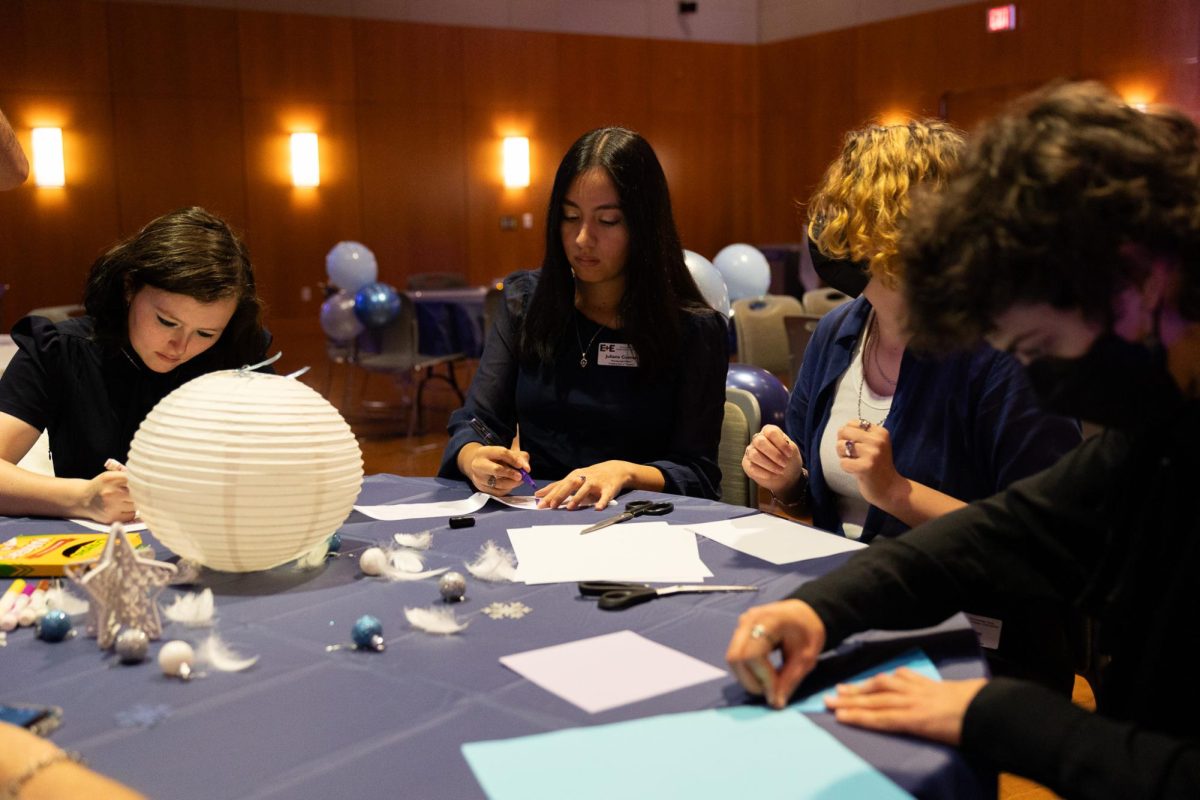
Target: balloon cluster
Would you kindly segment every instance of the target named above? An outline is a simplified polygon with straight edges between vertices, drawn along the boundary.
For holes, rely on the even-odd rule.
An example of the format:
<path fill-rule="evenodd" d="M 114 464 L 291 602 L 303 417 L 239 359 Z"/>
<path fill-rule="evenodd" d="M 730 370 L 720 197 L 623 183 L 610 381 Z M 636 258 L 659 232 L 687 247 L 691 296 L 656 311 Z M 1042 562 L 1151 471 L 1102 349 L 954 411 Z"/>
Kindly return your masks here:
<path fill-rule="evenodd" d="M 343 241 L 336 244 L 329 252 L 326 258 L 327 274 L 330 284 L 337 287 L 338 291 L 326 299 L 321 308 L 320 321 L 323 330 L 331 341 L 341 343 L 353 340 L 367 328 L 381 327 L 396 319 L 401 305 L 399 294 L 394 287 L 378 281 L 378 264 L 372 251 L 360 243 L 352 241 Z"/>
<path fill-rule="evenodd" d="M 770 269 L 766 257 L 756 248 L 747 244 L 731 244 L 721 250 L 711 262 L 693 251 L 684 249 L 684 262 L 707 303 L 727 317 L 731 314 L 730 301 L 752 297 L 761 297 L 768 292 L 770 284 Z"/>

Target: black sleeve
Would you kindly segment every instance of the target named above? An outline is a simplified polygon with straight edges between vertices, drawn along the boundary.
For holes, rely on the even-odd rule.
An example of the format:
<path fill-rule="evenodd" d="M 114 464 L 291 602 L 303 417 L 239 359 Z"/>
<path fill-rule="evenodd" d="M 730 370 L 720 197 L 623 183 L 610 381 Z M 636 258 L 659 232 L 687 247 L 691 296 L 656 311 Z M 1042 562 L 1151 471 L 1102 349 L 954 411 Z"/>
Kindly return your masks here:
<path fill-rule="evenodd" d="M 22 420 L 40 431 L 45 430 L 57 415 L 59 400 L 63 395 L 60 364 L 62 357 L 62 345 L 55 325 L 43 317 L 25 317 L 14 326 L 12 335 L 18 351 L 0 378 L 0 411 Z"/>
<path fill-rule="evenodd" d="M 897 538 L 876 542 L 853 557 L 842 568 L 801 586 L 791 596 L 811 604 L 826 626 L 829 647 L 851 634 L 872 628 L 902 630 L 934 625 L 970 604 L 982 592 L 993 592 L 1000 586 L 1010 597 L 1035 601 L 1072 599 L 1080 595 L 1101 554 L 1095 532 L 1105 528 L 1105 502 L 1128 446 L 1122 434 L 1110 431 L 1087 441 L 1048 470 L 1013 484 L 1007 491 L 922 525 Z"/>
<path fill-rule="evenodd" d="M 519 365 L 521 325 L 525 309 L 536 286 L 536 279 L 531 272 L 515 273 L 505 280 L 504 302 L 500 303 L 492 328 L 488 333 L 478 367 L 473 378 L 463 407 L 452 413 L 448 425 L 449 438 L 437 476 L 461 481 L 466 479 L 457 466 L 457 455 L 464 445 L 473 442 L 484 443 L 469 424 L 472 417 L 479 417 L 506 446 L 515 438 L 517 421 L 515 395 Z"/>
<path fill-rule="evenodd" d="M 1200 788 L 1200 744 L 1149 731 L 1127 722 L 1120 722 L 1080 709 L 1059 695 L 1034 683 L 998 678 L 986 685 L 969 706 L 963 724 L 962 749 L 966 754 L 985 758 L 1000 770 L 1017 772 L 1064 796 L 1095 798 L 1195 798 Z"/>
<path fill-rule="evenodd" d="M 725 384 L 728 367 L 728 325 L 720 314 L 710 311 L 684 318 L 688 330 L 677 363 L 682 376 L 675 400 L 674 426 L 667 454 L 646 465 L 658 469 L 665 478 L 664 492 L 713 499 L 720 498 L 721 473 L 717 458 L 724 415 Z"/>

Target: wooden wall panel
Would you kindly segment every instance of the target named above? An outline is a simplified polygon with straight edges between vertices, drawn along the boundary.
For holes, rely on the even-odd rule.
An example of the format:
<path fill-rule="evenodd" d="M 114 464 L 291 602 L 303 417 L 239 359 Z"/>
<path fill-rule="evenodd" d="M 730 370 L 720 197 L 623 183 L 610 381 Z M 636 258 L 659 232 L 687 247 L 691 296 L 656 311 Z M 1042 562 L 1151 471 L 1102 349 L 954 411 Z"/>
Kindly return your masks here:
<path fill-rule="evenodd" d="M 542 111 L 553 109 L 557 101 L 557 83 L 554 79 L 564 67 L 559 51 L 560 36 L 556 34 L 524 31 L 468 28 L 463 31 L 465 92 L 467 105 L 472 108 L 499 108 L 515 112 L 526 111 Z M 577 64 L 575 69 L 587 69 Z"/>
<path fill-rule="evenodd" d="M 358 100 L 365 103 L 393 104 L 403 108 L 409 104 L 460 107 L 464 104 L 464 28 L 359 20 L 354 23 L 355 68 Z"/>
<path fill-rule="evenodd" d="M 355 96 L 354 22 L 348 19 L 289 14 L 238 12 L 239 48 L 242 92 L 243 98 L 315 102 L 350 102 Z"/>
<path fill-rule="evenodd" d="M 247 100 L 243 104 L 248 223 L 246 236 L 256 267 L 256 279 L 273 315 L 292 318 L 317 314 L 320 298 L 316 285 L 325 279 L 324 257 L 337 240 L 361 240 L 362 234 L 355 108 L 348 104 L 300 104 Z M 290 134 L 291 130 L 314 130 L 320 135 L 321 186 L 313 188 L 294 188 L 290 181 Z M 301 300 L 302 287 L 309 287 L 310 300 Z"/>
<path fill-rule="evenodd" d="M 104 5 L 86 0 L 3 0 L 0 4 L 0 89 L 7 91 L 42 92 L 106 92 L 109 88 L 108 43 Z"/>
<path fill-rule="evenodd" d="M 116 95 L 113 100 L 117 192 L 122 233 L 132 232 L 159 215 L 184 206 L 200 205 L 224 218 L 237 228 L 247 229 L 242 107 L 236 96 L 226 98 L 160 97 L 137 95 Z"/>
<path fill-rule="evenodd" d="M 560 51 L 560 67 L 555 77 L 557 86 L 556 106 L 560 111 L 578 121 L 579 127 L 565 145 L 587 130 L 604 125 L 619 125 L 631 127 L 644 120 L 652 102 L 647 77 L 652 72 L 651 57 L 652 43 L 647 40 L 610 37 L 570 35 L 561 37 Z"/>
<path fill-rule="evenodd" d="M 106 95 L 80 94 L 0 94 L 0 103 L 26 149 L 30 146 L 29 128 L 48 125 L 63 127 L 67 186 L 59 188 L 37 188 L 30 181 L 13 191 L 0 193 L 0 283 L 11 284 L 4 301 L 5 326 L 33 307 L 79 302 L 81 297 L 84 277 L 93 260 L 119 236 L 114 184 L 111 109 Z"/>
<path fill-rule="evenodd" d="M 240 90 L 238 19 L 237 12 L 228 10 L 143 4 L 113 4 L 108 7 L 108 20 L 113 94 L 119 95 L 153 95 L 157 96 L 236 99 Z"/>
<path fill-rule="evenodd" d="M 466 165 L 460 155 L 466 148 L 464 109 L 460 106 L 426 105 L 362 104 L 358 111 L 358 137 L 361 162 L 363 241 L 377 255 L 381 279 L 403 289 L 410 273 L 428 271 L 469 272 L 467 242 L 462 232 L 468 227 L 466 195 L 467 179 Z"/>

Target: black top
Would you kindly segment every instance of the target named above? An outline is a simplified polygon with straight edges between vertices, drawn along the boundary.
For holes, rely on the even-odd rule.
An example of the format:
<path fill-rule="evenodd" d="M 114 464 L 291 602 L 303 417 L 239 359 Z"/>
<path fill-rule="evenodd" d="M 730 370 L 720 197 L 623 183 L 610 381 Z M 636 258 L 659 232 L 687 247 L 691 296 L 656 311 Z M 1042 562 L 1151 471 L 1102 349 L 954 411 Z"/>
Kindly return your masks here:
<path fill-rule="evenodd" d="M 1195 680 L 1196 620 L 1200 618 L 1200 515 L 1195 502 L 1196 476 L 1200 474 L 1200 401 L 1184 399 L 1171 387 L 1138 386 L 1140 394 L 1152 397 L 1140 430 L 1106 432 L 1089 440 L 1046 471 L 1014 484 L 1008 491 L 916 528 L 900 538 L 876 542 L 834 573 L 804 585 L 792 595 L 811 604 L 826 625 L 830 647 L 852 633 L 870 628 L 908 629 L 931 625 L 970 603 L 979 591 L 1002 589 L 1015 598 L 1049 597 L 1072 602 L 1098 619 L 1100 654 L 1111 658 L 1096 686 L 1098 713 L 1090 713 L 1034 684 L 1008 679 L 993 680 L 973 700 L 964 719 L 962 748 L 1001 769 L 1024 775 L 1067 797 L 1195 797 L 1200 786 L 1200 684 Z"/>
<path fill-rule="evenodd" d="M 667 372 L 644 376 L 638 367 L 614 365 L 627 343 L 621 331 L 599 326 L 577 311 L 562 336 L 554 365 L 522 365 L 519 346 L 524 314 L 538 281 L 537 272 L 518 272 L 505 280 L 505 297 L 487 341 L 464 407 L 452 414 L 448 428 L 450 435 L 438 476 L 463 480 L 455 459 L 464 444 L 482 441 L 468 423 L 477 416 L 505 443 L 511 441 L 520 425 L 520 446 L 530 454 L 533 477 L 556 481 L 577 468 L 613 459 L 648 465 L 663 472 L 665 492 L 718 499 L 721 481 L 717 455 L 724 410 L 725 380 L 728 364 L 728 337 L 726 321 L 716 312 L 681 313 L 683 325 L 681 348 Z M 581 354 L 586 356 L 587 366 L 580 367 Z"/>
<path fill-rule="evenodd" d="M 39 430 L 47 430 L 56 477 L 91 478 L 103 472 L 106 458 L 126 459 L 132 438 L 141 422 L 159 400 L 189 380 L 212 371 L 237 367 L 215 346 L 167 373 L 158 373 L 147 368 L 130 346 L 110 351 L 92 339 L 93 325 L 89 316 L 54 323 L 37 316 L 21 319 L 11 331 L 19 350 L 0 378 L 0 411 L 18 418 Z"/>

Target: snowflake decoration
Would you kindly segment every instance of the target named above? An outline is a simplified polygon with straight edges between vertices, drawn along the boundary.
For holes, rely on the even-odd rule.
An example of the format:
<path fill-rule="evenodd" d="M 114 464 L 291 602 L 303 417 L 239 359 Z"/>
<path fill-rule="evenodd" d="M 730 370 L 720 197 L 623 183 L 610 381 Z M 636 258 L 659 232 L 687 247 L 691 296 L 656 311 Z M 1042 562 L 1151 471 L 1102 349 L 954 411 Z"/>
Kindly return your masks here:
<path fill-rule="evenodd" d="M 494 620 L 505 619 L 521 619 L 533 609 L 518 601 L 516 602 L 506 603 L 494 602 L 482 609 L 482 612 Z"/>

